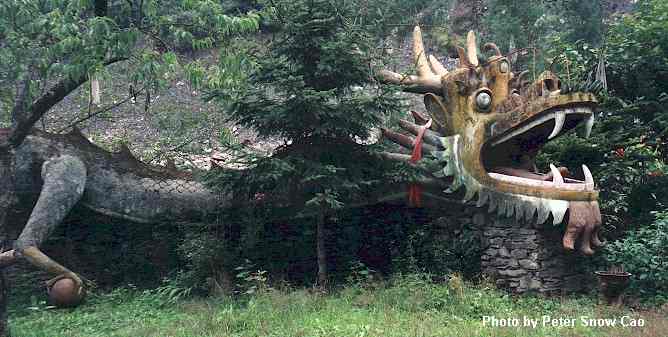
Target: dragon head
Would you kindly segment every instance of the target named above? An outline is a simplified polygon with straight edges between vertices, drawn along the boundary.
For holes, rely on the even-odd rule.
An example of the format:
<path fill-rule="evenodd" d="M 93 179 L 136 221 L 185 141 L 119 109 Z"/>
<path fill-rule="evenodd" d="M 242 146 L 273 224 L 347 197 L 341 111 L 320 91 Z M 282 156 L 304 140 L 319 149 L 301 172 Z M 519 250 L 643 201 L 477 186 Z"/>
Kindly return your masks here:
<path fill-rule="evenodd" d="M 580 250 L 587 255 L 593 254 L 592 246 L 601 246 L 598 236 L 601 219 L 593 177 L 586 165 L 582 165 L 584 181 L 568 177 L 568 170 L 550 165 L 550 171 L 544 174 L 537 170 L 534 159 L 545 143 L 585 122 L 587 137 L 592 128 L 597 100 L 593 94 L 598 84 L 570 88 L 550 72 L 544 72 L 534 81 L 526 80 L 527 71 L 517 75 L 511 71 L 510 62 L 493 43 L 486 43 L 482 49 L 491 51 L 493 55 L 485 60 L 478 57 L 476 38 L 473 32 L 468 32 L 466 49 L 458 46 L 459 68 L 449 72 L 434 56 L 425 56 L 420 29 L 415 27 L 413 50 L 418 76 L 405 76 L 387 71 L 379 73 L 384 81 L 402 85 L 405 91 L 424 94 L 424 102 L 432 123 L 425 141 L 431 140 L 434 157 L 444 163 L 442 175 L 451 177 L 452 182 L 446 193 L 465 187 L 464 199 L 468 201 L 477 195 L 477 207 L 488 206 L 490 212 L 544 224 L 551 216 L 554 224 L 568 221 L 562 245 L 572 251 L 579 236 L 581 240 Z M 414 131 L 419 128 L 408 126 L 403 122 L 404 128 Z"/>

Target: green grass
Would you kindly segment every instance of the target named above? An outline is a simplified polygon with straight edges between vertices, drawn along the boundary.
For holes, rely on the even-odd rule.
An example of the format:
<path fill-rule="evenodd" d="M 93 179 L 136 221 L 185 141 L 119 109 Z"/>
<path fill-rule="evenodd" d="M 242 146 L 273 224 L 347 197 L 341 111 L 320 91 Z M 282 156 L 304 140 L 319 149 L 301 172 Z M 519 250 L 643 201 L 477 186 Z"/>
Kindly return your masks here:
<path fill-rule="evenodd" d="M 15 337 L 105 336 L 168 336 L 172 337 L 201 336 L 339 336 L 344 337 L 371 336 L 396 337 L 419 336 L 632 336 L 668 336 L 668 323 L 665 315 L 657 312 L 634 312 L 614 310 L 596 305 L 594 299 L 586 297 L 562 299 L 547 299 L 535 297 L 514 297 L 484 284 L 475 285 L 466 283 L 434 284 L 418 276 L 401 277 L 388 284 L 371 287 L 350 286 L 325 295 L 309 289 L 262 291 L 251 296 L 242 298 L 206 299 L 179 301 L 175 304 L 166 304 L 165 298 L 154 292 L 141 292 L 134 290 L 120 289 L 108 294 L 94 296 L 83 306 L 70 310 L 40 310 L 14 309 L 10 317 L 10 324 Z M 645 319 L 645 328 L 602 327 L 586 327 L 578 323 L 573 327 L 543 327 L 540 321 L 542 315 L 578 319 L 582 316 L 619 319 L 623 315 Z M 525 316 L 539 319 L 538 328 L 502 328 L 483 325 L 483 316 L 521 319 Z"/>

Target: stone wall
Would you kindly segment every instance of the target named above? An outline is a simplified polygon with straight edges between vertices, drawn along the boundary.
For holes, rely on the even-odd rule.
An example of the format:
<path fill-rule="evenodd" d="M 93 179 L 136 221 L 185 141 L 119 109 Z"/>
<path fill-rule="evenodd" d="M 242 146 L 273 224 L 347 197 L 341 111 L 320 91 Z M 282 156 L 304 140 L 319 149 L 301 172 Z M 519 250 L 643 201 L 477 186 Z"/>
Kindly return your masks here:
<path fill-rule="evenodd" d="M 493 278 L 498 286 L 509 290 L 515 293 L 533 292 L 547 294 L 559 294 L 586 291 L 591 284 L 595 284 L 591 272 L 586 269 L 591 261 L 577 252 L 569 252 L 564 250 L 561 244 L 562 240 L 562 229 L 549 223 L 541 225 L 535 225 L 519 222 L 513 218 L 503 218 L 478 212 L 474 218 L 482 231 L 482 246 L 483 250 L 481 264 L 483 273 Z"/>

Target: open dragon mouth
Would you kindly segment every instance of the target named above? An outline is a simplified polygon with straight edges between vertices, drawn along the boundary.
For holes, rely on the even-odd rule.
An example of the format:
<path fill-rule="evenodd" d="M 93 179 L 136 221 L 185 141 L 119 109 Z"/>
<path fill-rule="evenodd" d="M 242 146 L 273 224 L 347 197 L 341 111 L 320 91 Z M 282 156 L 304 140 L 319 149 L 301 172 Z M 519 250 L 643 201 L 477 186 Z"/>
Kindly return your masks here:
<path fill-rule="evenodd" d="M 568 169 L 560 168 L 550 165 L 549 172 L 541 173 L 535 165 L 535 159 L 537 154 L 547 142 L 572 129 L 584 121 L 585 123 L 587 137 L 593 125 L 593 115 L 592 106 L 580 104 L 575 105 L 555 107 L 547 110 L 513 127 L 501 134 L 494 137 L 484 144 L 481 153 L 483 166 L 488 176 L 492 179 L 516 185 L 551 188 L 563 190 L 584 191 L 594 191 L 593 177 L 586 165 L 582 165 L 584 181 L 571 178 Z"/>

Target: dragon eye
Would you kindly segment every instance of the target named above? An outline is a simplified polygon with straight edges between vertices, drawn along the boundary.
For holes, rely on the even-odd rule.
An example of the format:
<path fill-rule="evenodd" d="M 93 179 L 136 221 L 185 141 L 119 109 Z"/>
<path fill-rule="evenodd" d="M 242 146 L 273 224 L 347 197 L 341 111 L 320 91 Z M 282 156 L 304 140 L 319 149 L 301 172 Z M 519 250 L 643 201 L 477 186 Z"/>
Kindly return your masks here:
<path fill-rule="evenodd" d="M 479 110 L 483 111 L 487 111 L 491 107 L 492 99 L 490 93 L 486 91 L 482 91 L 477 94 L 475 98 L 475 102 L 478 109 Z"/>

